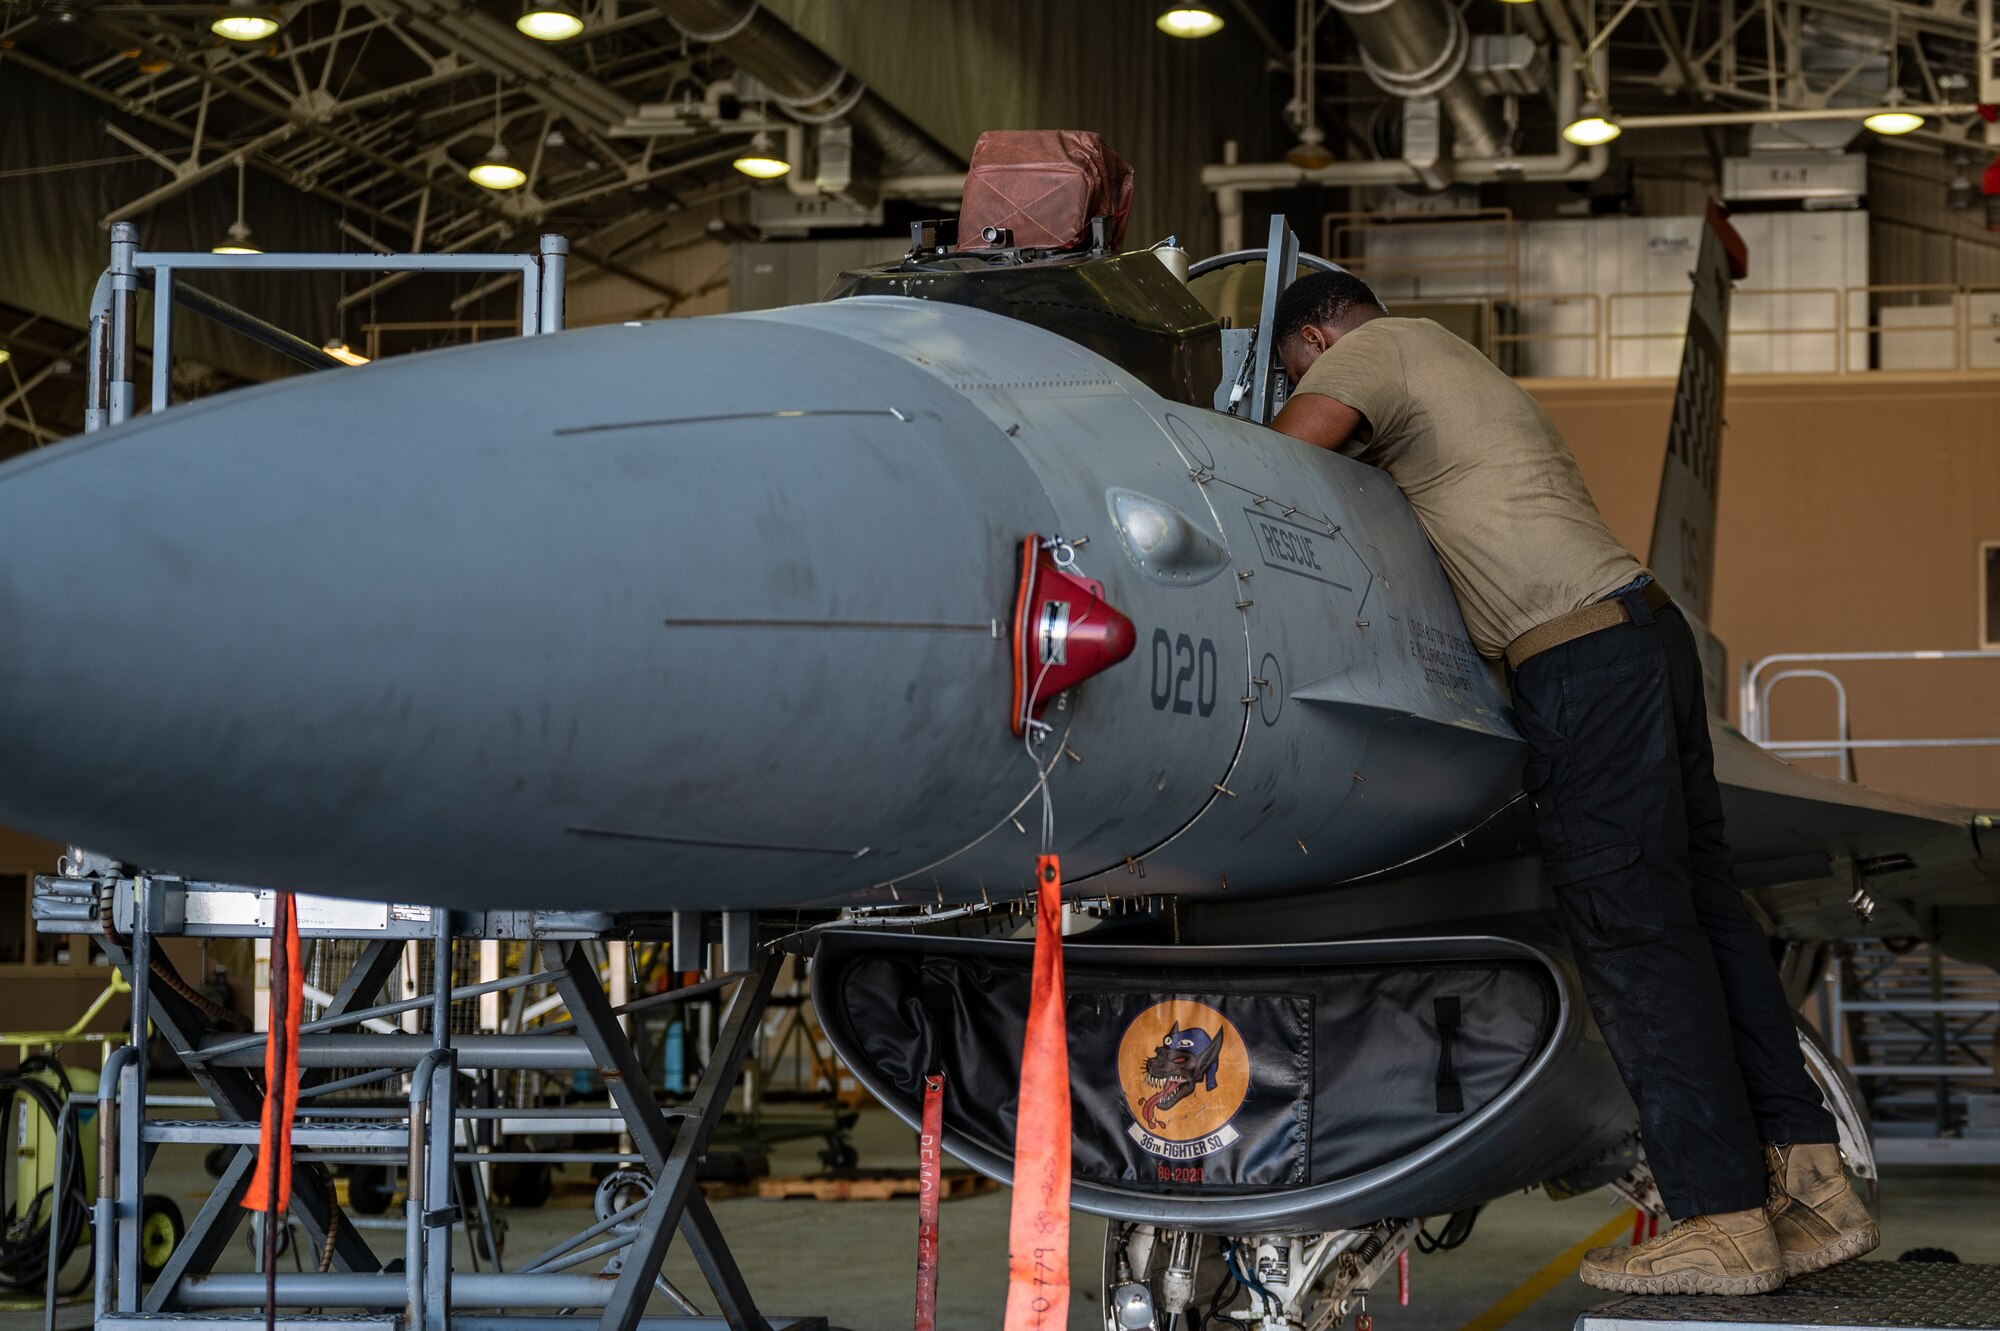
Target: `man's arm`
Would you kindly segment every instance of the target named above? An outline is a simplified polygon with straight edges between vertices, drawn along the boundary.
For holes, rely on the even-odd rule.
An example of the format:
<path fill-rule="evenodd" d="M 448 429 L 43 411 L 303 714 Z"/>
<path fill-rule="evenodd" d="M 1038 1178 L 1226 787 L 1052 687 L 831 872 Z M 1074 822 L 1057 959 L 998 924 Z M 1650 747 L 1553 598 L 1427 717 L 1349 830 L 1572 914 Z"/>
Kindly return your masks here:
<path fill-rule="evenodd" d="M 1367 425 L 1362 413 L 1332 397 L 1317 392 L 1305 392 L 1291 397 L 1272 422 L 1272 428 L 1313 445 L 1337 452 Z"/>

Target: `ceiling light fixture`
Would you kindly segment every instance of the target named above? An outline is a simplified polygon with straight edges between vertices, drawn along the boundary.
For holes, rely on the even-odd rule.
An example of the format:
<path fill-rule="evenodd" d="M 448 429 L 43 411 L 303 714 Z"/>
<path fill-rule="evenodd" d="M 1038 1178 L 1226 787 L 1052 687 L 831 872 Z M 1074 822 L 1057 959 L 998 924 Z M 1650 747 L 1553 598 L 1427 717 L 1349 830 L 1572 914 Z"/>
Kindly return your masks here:
<path fill-rule="evenodd" d="M 222 242 L 212 247 L 212 252 L 220 254 L 254 254 L 263 252 L 251 242 L 252 233 L 244 217 L 246 159 L 240 155 L 236 162 L 238 177 L 237 206 L 235 219 L 227 229 L 226 236 Z"/>
<path fill-rule="evenodd" d="M 1907 134 L 1923 127 L 1926 122 L 1924 117 L 1915 113 L 1891 108 L 1878 111 L 1864 118 L 1863 123 L 1866 128 L 1878 134 L 1889 136 Z"/>
<path fill-rule="evenodd" d="M 792 169 L 792 165 L 773 144 L 769 134 L 760 130 L 754 136 L 744 154 L 733 160 L 732 165 L 739 172 L 754 179 L 767 180 L 782 177 Z"/>
<path fill-rule="evenodd" d="M 322 348 L 327 354 L 350 366 L 357 366 L 369 363 L 369 358 L 353 351 L 343 337 L 335 336 L 327 341 Z"/>
<path fill-rule="evenodd" d="M 281 24 L 272 11 L 252 0 L 235 0 L 229 6 L 218 11 L 210 26 L 213 33 L 230 41 L 250 43 L 265 40 L 278 32 Z"/>
<path fill-rule="evenodd" d="M 518 188 L 526 183 L 527 173 L 513 162 L 511 155 L 504 144 L 497 137 L 479 161 L 467 171 L 468 178 L 474 183 L 493 191 L 500 192 Z"/>
<path fill-rule="evenodd" d="M 1167 8 L 1156 18 L 1156 28 L 1171 36 L 1192 39 L 1210 36 L 1222 30 L 1225 21 L 1211 8 L 1203 4 L 1176 3 Z"/>
<path fill-rule="evenodd" d="M 1301 129 L 1298 141 L 1285 155 L 1285 160 L 1292 165 L 1306 171 L 1319 170 L 1335 164 L 1335 156 L 1325 145 L 1325 136 L 1323 131 L 1315 125 L 1308 124 Z"/>
<path fill-rule="evenodd" d="M 585 24 L 572 5 L 552 0 L 527 0 L 523 13 L 516 21 L 516 28 L 525 35 L 544 42 L 560 42 L 572 39 L 584 32 Z"/>
<path fill-rule="evenodd" d="M 256 254 L 263 252 L 251 242 L 251 233 L 249 227 L 239 218 L 229 226 L 224 241 L 212 247 L 212 252 L 219 254 Z"/>
<path fill-rule="evenodd" d="M 479 161 L 467 170 L 467 176 L 472 182 L 492 191 L 502 192 L 518 188 L 526 183 L 527 173 L 514 162 L 502 139 L 503 124 L 502 111 L 502 90 L 496 80 L 494 134 L 492 142 Z"/>
<path fill-rule="evenodd" d="M 1890 15 L 1888 88 L 1884 108 L 1866 116 L 1862 123 L 1868 129 L 1883 136 L 1896 136 L 1910 133 L 1923 127 L 1926 122 L 1923 116 L 1901 109 L 1903 91 L 1899 79 L 1900 44 L 1897 9 L 1892 5 Z"/>
<path fill-rule="evenodd" d="M 1613 141 L 1622 134 L 1622 128 L 1606 116 L 1595 101 L 1586 100 L 1576 118 L 1563 128 L 1562 135 L 1567 142 L 1585 147 L 1597 147 Z"/>

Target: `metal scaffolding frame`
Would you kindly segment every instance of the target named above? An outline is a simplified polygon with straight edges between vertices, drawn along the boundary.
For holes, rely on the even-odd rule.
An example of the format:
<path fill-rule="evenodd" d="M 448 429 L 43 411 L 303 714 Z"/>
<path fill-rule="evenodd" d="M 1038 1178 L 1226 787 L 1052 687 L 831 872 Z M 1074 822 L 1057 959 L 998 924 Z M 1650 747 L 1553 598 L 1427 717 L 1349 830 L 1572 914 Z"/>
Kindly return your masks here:
<path fill-rule="evenodd" d="M 275 1276 L 280 1309 L 361 1308 L 355 1323 L 409 1331 L 535 1331 L 592 1321 L 603 1331 L 824 1331 L 820 1318 L 766 1318 L 758 1309 L 697 1183 L 700 1162 L 755 1049 L 783 956 L 753 947 L 748 915 L 721 916 L 722 962 L 703 983 L 615 1006 L 584 946 L 591 939 L 661 933 L 661 926 L 590 912 L 463 912 L 301 897 L 302 940 L 365 939 L 361 956 L 319 1017 L 303 1024 L 299 1052 L 302 1081 L 288 1221 L 330 1269 Z M 263 1035 L 227 1031 L 157 965 L 160 936 L 261 937 L 268 929 L 273 892 L 81 865 L 35 881 L 37 928 L 93 937 L 132 985 L 131 1042 L 111 1052 L 98 1093 L 101 1164 L 93 1218 L 97 1329 L 137 1331 L 165 1320 L 205 1331 L 224 1331 L 242 1321 L 219 1310 L 263 1305 L 266 1276 L 212 1271 L 241 1225 L 259 1137 Z M 634 1148 L 632 1153 L 533 1152 L 536 1161 L 615 1161 L 644 1168 L 634 1179 L 642 1195 L 511 1272 L 503 1269 L 477 1167 L 526 1156 L 481 1146 L 477 1123 L 531 1111 L 462 1105 L 462 1073 L 520 1067 L 594 1069 L 609 1088 Z M 662 1106 L 619 1021 L 640 1008 L 718 997 L 727 991 L 712 1055 L 685 1105 Z M 144 1176 L 159 1145 L 217 1146 L 228 1153 L 215 1187 L 151 1287 L 142 1287 L 140 1248 Z M 358 1224 L 342 1219 L 325 1162 L 407 1164 L 402 1272 L 386 1271 Z M 533 985 L 554 985 L 571 1019 L 533 1032 L 454 1035 L 450 1004 Z M 144 1038 L 150 1029 L 171 1045 L 215 1110 L 215 1119 L 149 1118 Z M 534 962 L 519 976 L 454 987 L 451 942 L 468 938 L 524 941 Z M 433 948 L 430 992 L 399 1001 L 375 1002 L 409 942 L 428 941 Z M 676 1232 L 703 1274 L 718 1313 L 704 1317 L 659 1271 Z M 402 1110 L 330 1103 L 330 1093 L 408 1078 Z M 677 962 L 696 970 L 707 950 L 701 917 L 674 916 Z M 415 1010 L 431 1016 L 427 1033 L 377 1034 L 364 1024 Z M 459 1228 L 485 1254 L 496 1269 L 454 1270 L 451 1239 Z M 657 1289 L 686 1314 L 648 1317 L 643 1310 Z M 584 1275 L 573 1268 L 608 1257 L 602 1272 Z M 328 1080 L 328 1070 L 359 1067 L 372 1071 Z"/>

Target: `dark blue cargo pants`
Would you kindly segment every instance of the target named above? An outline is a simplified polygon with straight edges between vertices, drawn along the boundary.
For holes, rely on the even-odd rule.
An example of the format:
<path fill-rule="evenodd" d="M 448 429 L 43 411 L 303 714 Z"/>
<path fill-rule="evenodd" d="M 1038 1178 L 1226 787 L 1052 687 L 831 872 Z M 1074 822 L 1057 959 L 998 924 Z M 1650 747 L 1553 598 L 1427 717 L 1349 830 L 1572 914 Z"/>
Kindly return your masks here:
<path fill-rule="evenodd" d="M 1642 1139 L 1669 1212 L 1674 1218 L 1760 1208 L 1767 1197 L 1761 1142 L 1835 1142 L 1835 1125 L 1802 1061 L 1791 1011 L 1766 936 L 1749 914 L 1731 875 L 1698 658 L 1689 624 L 1671 604 L 1654 613 L 1631 591 L 1622 596 L 1634 621 L 1578 638 L 1524 661 L 1512 683 L 1517 722 L 1531 749 L 1524 782 L 1532 798 L 1546 870 L 1577 957 L 1593 1013 L 1640 1113 Z"/>

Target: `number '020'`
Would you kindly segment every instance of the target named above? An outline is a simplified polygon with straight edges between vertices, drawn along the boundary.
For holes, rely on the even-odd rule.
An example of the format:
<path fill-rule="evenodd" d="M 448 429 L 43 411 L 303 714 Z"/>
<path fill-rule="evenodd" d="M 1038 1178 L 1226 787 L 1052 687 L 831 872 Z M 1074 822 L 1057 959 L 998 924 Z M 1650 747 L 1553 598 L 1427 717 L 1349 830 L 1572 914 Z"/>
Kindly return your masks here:
<path fill-rule="evenodd" d="M 1152 640 L 1152 673 L 1151 700 L 1155 709 L 1183 714 L 1195 713 L 1203 717 L 1211 716 L 1217 699 L 1218 659 L 1213 640 L 1203 638 L 1198 643 L 1186 633 L 1171 636 L 1164 628 L 1156 628 Z"/>

